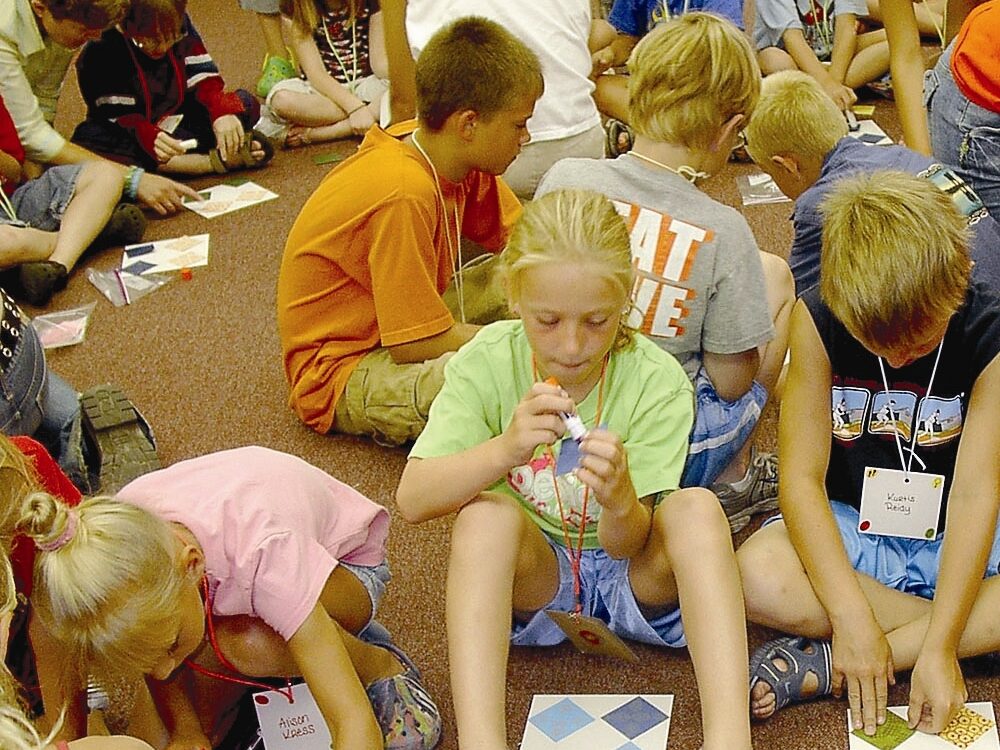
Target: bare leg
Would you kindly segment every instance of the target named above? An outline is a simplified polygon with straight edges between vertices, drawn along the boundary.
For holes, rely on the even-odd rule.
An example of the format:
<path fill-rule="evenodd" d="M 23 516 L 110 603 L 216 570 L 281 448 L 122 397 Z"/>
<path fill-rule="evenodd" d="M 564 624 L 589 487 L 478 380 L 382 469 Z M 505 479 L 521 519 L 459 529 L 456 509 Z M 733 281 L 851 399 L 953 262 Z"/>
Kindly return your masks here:
<path fill-rule="evenodd" d="M 751 748 L 749 719 L 746 709 L 749 694 L 746 677 L 747 641 L 742 592 L 728 523 L 716 497 L 709 490 L 690 488 L 674 492 L 656 510 L 649 539 L 643 551 L 633 559 L 630 568 L 630 579 L 637 600 L 645 607 L 664 608 L 679 600 L 686 638 L 701 698 L 705 750 Z"/>
<path fill-rule="evenodd" d="M 788 53 L 781 49 L 776 47 L 768 47 L 757 52 L 757 58 L 761 71 L 764 76 L 777 72 L 785 70 L 798 70 L 797 65 Z"/>
<path fill-rule="evenodd" d="M 283 37 L 281 25 L 281 18 L 280 14 L 270 14 L 258 12 L 256 14 L 261 34 L 264 40 L 266 54 L 272 56 L 287 59 L 287 55 L 286 46 Z"/>
<path fill-rule="evenodd" d="M 775 337 L 760 349 L 760 366 L 755 380 L 766 389 L 769 401 L 777 401 L 778 383 L 788 346 L 788 336 L 790 315 L 795 301 L 794 281 L 787 263 L 779 256 L 761 251 L 760 255 L 764 272 L 765 285 L 769 311 L 775 331 Z M 721 482 L 735 482 L 743 478 L 747 473 L 754 437 L 752 433 L 739 452 L 717 478 Z"/>
<path fill-rule="evenodd" d="M 558 589 L 558 563 L 543 534 L 511 498 L 493 493 L 485 493 L 460 511 L 454 523 L 447 586 L 446 610 L 452 690 L 460 747 L 464 750 L 506 750 L 505 688 L 511 614 L 513 610 L 536 611 L 552 599 Z"/>
<path fill-rule="evenodd" d="M 86 162 L 79 173 L 73 197 L 68 203 L 63 216 L 54 249 L 48 259 L 62 265 L 71 270 L 79 258 L 90 245 L 107 223 L 115 207 L 121 198 L 122 186 L 120 167 L 109 162 L 93 161 Z"/>
<path fill-rule="evenodd" d="M 845 85 L 856 88 L 881 77 L 889 70 L 889 49 L 884 29 L 860 35 L 858 39 L 857 51 L 848 68 L 845 78 Z"/>
<path fill-rule="evenodd" d="M 5 224 L 0 226 L 0 268 L 9 268 L 26 262 L 46 260 L 50 257 L 56 245 L 58 233 L 44 231 L 28 227 L 17 227 Z"/>

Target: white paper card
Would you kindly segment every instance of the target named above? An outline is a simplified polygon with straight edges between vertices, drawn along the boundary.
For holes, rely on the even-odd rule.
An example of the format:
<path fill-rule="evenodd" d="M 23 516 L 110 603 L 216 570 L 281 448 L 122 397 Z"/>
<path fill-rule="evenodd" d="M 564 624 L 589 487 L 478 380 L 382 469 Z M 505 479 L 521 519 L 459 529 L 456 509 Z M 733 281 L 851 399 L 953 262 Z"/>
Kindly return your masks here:
<path fill-rule="evenodd" d="M 161 273 L 207 265 L 209 253 L 209 234 L 201 234 L 125 246 L 121 263 L 122 272 L 138 275 L 149 273 Z"/>
<path fill-rule="evenodd" d="M 863 533 L 927 540 L 935 538 L 943 493 L 944 477 L 940 475 L 881 468 L 866 467 L 864 476 L 858 530 Z"/>
<path fill-rule="evenodd" d="M 873 737 L 867 739 L 852 732 L 851 711 L 847 711 L 849 750 L 871 750 L 875 747 L 889 750 L 1000 750 L 1000 740 L 998 736 L 993 705 L 990 701 L 969 703 L 939 736 L 906 729 L 907 706 L 888 707 L 888 712 L 896 716 L 896 721 L 891 718 Z"/>
<path fill-rule="evenodd" d="M 198 192 L 203 200 L 197 201 L 185 199 L 184 203 L 185 207 L 206 218 L 211 218 L 277 198 L 277 194 L 249 181 L 238 185 L 220 184 Z"/>
<path fill-rule="evenodd" d="M 264 744 L 266 750 L 329 750 L 332 746 L 330 732 L 313 696 L 304 682 L 290 687 L 294 701 L 290 703 L 285 696 L 276 691 L 266 691 L 254 694 L 253 698 Z"/>
<path fill-rule="evenodd" d="M 631 695 L 534 695 L 520 748 L 524 750 L 622 750 L 664 750 L 667 746 L 673 695 Z"/>
<path fill-rule="evenodd" d="M 862 120 L 858 122 L 859 127 L 858 130 L 849 132 L 848 135 L 859 140 L 867 145 L 893 145 L 892 139 L 876 124 L 874 120 Z"/>

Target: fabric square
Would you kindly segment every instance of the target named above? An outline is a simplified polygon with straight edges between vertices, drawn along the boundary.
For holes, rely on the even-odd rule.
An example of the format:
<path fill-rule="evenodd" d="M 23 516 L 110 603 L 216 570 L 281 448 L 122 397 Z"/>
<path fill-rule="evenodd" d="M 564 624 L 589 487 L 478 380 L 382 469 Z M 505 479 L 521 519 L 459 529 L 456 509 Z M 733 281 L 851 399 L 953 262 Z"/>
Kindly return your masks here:
<path fill-rule="evenodd" d="M 902 718 L 892 711 L 886 711 L 886 721 L 877 730 L 875 736 L 869 736 L 862 730 L 854 730 L 852 734 L 870 744 L 882 750 L 893 750 L 912 736 L 916 730 L 909 728 L 906 722 Z"/>
<path fill-rule="evenodd" d="M 594 721 L 594 717 L 579 707 L 570 698 L 565 698 L 536 715 L 528 720 L 554 742 L 558 742 L 581 729 Z"/>
<path fill-rule="evenodd" d="M 602 719 L 631 740 L 644 733 L 668 718 L 666 714 L 638 695 L 618 708 L 604 715 Z"/>
<path fill-rule="evenodd" d="M 981 736 L 994 726 L 994 722 L 967 707 L 963 706 L 938 736 L 960 748 L 968 748 Z"/>

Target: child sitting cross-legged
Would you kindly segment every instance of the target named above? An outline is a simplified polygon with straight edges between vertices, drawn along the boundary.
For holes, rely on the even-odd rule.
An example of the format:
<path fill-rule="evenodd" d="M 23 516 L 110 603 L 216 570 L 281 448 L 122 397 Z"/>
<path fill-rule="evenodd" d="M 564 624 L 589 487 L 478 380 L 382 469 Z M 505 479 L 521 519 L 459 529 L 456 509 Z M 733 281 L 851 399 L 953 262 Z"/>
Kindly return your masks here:
<path fill-rule="evenodd" d="M 372 618 L 390 576 L 384 557 L 389 516 L 384 509 L 322 471 L 293 456 L 258 447 L 245 447 L 201 456 L 133 480 L 113 498 L 91 498 L 70 509 L 46 493 L 35 493 L 26 502 L 20 526 L 38 545 L 33 603 L 49 630 L 76 661 L 107 681 L 145 675 L 168 737 L 149 738 L 160 746 L 217 748 L 232 721 L 235 705 L 261 677 L 301 676 L 312 693 L 338 748 L 429 750 L 437 744 L 441 722 L 436 708 L 421 686 L 415 666 Z"/>
<path fill-rule="evenodd" d="M 251 131 L 261 112 L 257 100 L 247 90 L 225 91 L 222 77 L 186 11 L 187 0 L 134 0 L 121 24 L 84 48 L 77 62 L 78 83 L 87 107 L 87 118 L 75 128 L 73 142 L 111 159 L 166 173 L 198 175 L 265 166 L 272 156 L 272 148 L 264 137 Z"/>
<path fill-rule="evenodd" d="M 446 605 L 452 689 L 460 747 L 506 750 L 505 674 L 509 645 L 555 645 L 567 637 L 544 610 L 602 615 L 616 634 L 660 646 L 689 647 L 703 701 L 704 749 L 749 749 L 748 687 L 741 660 L 747 647 L 740 585 L 727 521 L 713 493 L 701 488 L 677 490 L 692 422 L 692 386 L 679 365 L 665 352 L 624 325 L 633 278 L 628 230 L 609 199 L 586 191 L 557 191 L 526 205 L 503 257 L 511 309 L 520 319 L 490 324 L 450 359 L 445 369 L 445 384 L 431 407 L 428 424 L 414 445 L 396 494 L 402 516 L 414 523 L 458 512 L 453 527 Z M 575 414 L 581 422 L 570 437 L 561 414 Z M 556 457 L 578 449 L 579 458 L 557 469 Z"/>

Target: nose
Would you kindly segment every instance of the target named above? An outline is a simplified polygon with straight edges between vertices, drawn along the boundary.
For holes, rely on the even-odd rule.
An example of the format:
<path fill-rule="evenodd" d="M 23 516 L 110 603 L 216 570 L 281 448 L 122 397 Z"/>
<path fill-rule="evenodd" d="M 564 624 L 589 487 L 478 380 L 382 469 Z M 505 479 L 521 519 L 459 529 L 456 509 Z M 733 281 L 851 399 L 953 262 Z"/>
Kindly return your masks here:
<path fill-rule="evenodd" d="M 564 328 L 561 340 L 562 353 L 571 357 L 575 357 L 583 348 L 583 331 L 581 326 L 573 323 L 567 323 Z"/>

